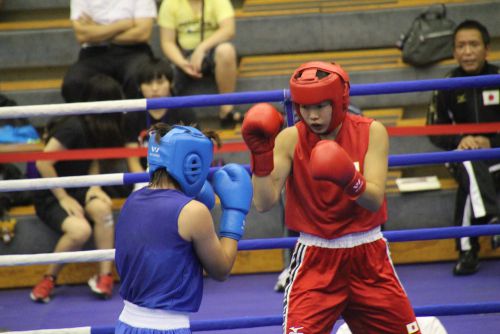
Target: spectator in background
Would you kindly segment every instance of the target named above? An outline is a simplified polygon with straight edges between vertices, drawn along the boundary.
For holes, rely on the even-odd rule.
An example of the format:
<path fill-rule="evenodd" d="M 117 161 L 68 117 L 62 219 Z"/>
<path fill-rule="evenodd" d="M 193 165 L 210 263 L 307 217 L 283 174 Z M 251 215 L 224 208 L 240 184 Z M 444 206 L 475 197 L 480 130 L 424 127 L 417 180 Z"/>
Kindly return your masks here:
<path fill-rule="evenodd" d="M 229 0 L 195 0 L 191 1 L 177 0 L 162 1 L 157 20 L 161 28 L 160 33 L 162 51 L 168 59 L 177 66 L 176 80 L 175 87 L 178 94 L 182 94 L 189 81 L 199 79 L 205 76 L 214 76 L 219 93 L 230 93 L 235 92 L 237 72 L 237 56 L 234 46 L 229 41 L 235 36 L 235 27 L 234 10 Z M 242 121 L 242 114 L 235 111 L 232 105 L 224 105 L 220 107 L 219 116 L 222 127 L 234 126 L 236 122 Z"/>
<path fill-rule="evenodd" d="M 63 98 L 67 102 L 83 102 L 82 93 L 89 78 L 98 73 L 107 74 L 122 84 L 126 98 L 138 98 L 138 90 L 135 84 L 135 67 L 138 61 L 151 58 L 153 54 L 148 43 L 150 39 L 154 23 L 157 13 L 156 0 L 71 0 L 71 18 L 76 38 L 81 47 L 77 62 L 70 67 L 64 78 L 62 89 Z"/>
<path fill-rule="evenodd" d="M 123 131 L 125 138 L 127 147 L 131 148 L 144 147 L 148 147 L 148 130 L 154 125 L 161 122 L 170 125 L 179 124 L 194 125 L 198 122 L 194 111 L 188 108 L 176 109 L 164 109 L 149 110 L 145 112 L 129 112 L 124 117 L 124 122 Z M 167 60 L 157 59 L 149 59 L 138 65 L 137 80 L 137 84 L 143 97 L 150 98 L 169 97 L 172 93 L 172 85 L 174 76 L 174 72 L 172 66 Z M 133 173 L 144 172 L 147 166 L 146 158 L 141 159 L 138 157 L 128 157 L 128 170 Z M 144 186 L 144 184 L 137 184 L 136 188 Z"/>
<path fill-rule="evenodd" d="M 98 186 L 93 186 L 89 188 L 57 188 L 35 192 L 34 202 L 37 215 L 43 222 L 57 232 L 62 234 L 55 247 L 54 252 L 63 252 L 79 250 L 89 239 L 93 233 L 96 249 L 113 249 L 114 227 L 111 198 Z M 120 129 L 121 113 L 78 116 L 68 116 L 49 122 L 46 133 L 44 152 L 50 152 L 101 147 L 123 147 L 124 143 Z M 101 173 L 99 161 L 79 160 L 61 161 L 41 160 L 35 163 L 41 177 L 58 177 L 84 175 Z M 89 101 L 121 99 L 122 95 L 120 84 L 110 77 L 103 75 L 98 75 L 90 79 L 83 96 L 84 100 Z M 89 279 L 89 285 L 92 291 L 100 297 L 107 298 L 112 296 L 113 283 L 112 272 L 112 261 L 99 262 L 99 274 Z M 47 269 L 43 278 L 33 289 L 30 296 L 34 301 L 46 303 L 50 301 L 58 273 L 62 268 L 62 264 L 50 264 Z"/>
<path fill-rule="evenodd" d="M 500 167 L 500 159 L 490 160 L 466 161 L 459 163 L 448 164 L 449 169 L 459 185 L 456 196 L 455 225 L 464 226 L 497 223 L 499 213 L 496 192 L 500 184 L 499 175 L 494 175 L 494 171 Z M 428 124 L 448 124 L 500 122 L 499 87 L 489 87 L 487 88 L 459 89 L 434 92 L 428 115 Z M 486 28 L 477 21 L 467 20 L 459 24 L 454 31 L 454 56 L 459 66 L 452 70 L 448 77 L 461 77 L 494 74 L 499 74 L 499 68 L 487 62 L 490 37 Z M 495 133 L 436 136 L 431 136 L 430 140 L 438 147 L 445 150 L 469 150 L 500 147 L 500 132 Z M 478 238 L 465 237 L 457 240 L 456 246 L 460 253 L 458 261 L 452 270 L 455 275 L 466 275 L 475 273 L 479 267 L 478 253 L 480 248 Z M 500 235 L 492 236 L 492 248 L 500 247 Z"/>

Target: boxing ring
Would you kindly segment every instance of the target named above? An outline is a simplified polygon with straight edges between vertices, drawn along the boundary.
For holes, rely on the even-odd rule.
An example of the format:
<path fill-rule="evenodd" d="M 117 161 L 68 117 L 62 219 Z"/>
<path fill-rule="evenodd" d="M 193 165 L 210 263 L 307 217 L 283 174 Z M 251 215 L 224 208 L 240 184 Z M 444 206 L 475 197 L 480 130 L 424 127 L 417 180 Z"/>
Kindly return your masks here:
<path fill-rule="evenodd" d="M 150 109 L 210 106 L 224 104 L 244 104 L 260 102 L 284 102 L 289 126 L 294 122 L 287 89 L 275 91 L 224 94 L 121 101 L 97 102 L 21 107 L 6 107 L 0 109 L 0 118 L 48 116 L 62 113 L 69 114 L 78 114 L 128 111 L 133 112 Z M 391 94 L 439 89 L 451 89 L 459 87 L 473 87 L 500 86 L 500 74 L 476 77 L 397 82 L 373 84 L 351 85 L 351 95 Z M 0 192 L 47 189 L 55 187 L 79 187 L 95 185 L 120 185 L 148 181 L 148 173 L 118 173 L 103 175 L 0 181 Z M 486 226 L 454 227 L 394 231 L 383 232 L 385 237 L 389 242 L 397 242 L 454 238 L 465 236 L 476 236 L 500 234 L 500 225 L 484 225 Z M 12 266 L 54 263 L 96 262 L 114 259 L 114 250 L 87 251 L 64 253 L 9 255 L 0 256 L 0 266 Z M 500 149 L 485 149 L 483 150 L 422 153 L 394 155 L 389 156 L 389 167 L 440 163 L 495 158 L 500 158 Z M 209 320 L 192 318 L 191 327 L 193 331 L 217 331 L 231 329 L 238 333 L 237 329 L 281 326 L 282 317 L 279 312 L 258 316 L 249 316 L 245 314 L 226 318 L 222 314 Z M 450 316 L 500 313 L 500 295 L 497 301 L 458 303 L 438 303 L 414 306 L 417 316 Z M 267 239 L 241 240 L 239 244 L 239 250 L 292 248 L 297 238 L 271 238 Z M 109 326 L 90 326 L 44 331 L 33 330 L 28 333 L 113 333 L 116 317 L 109 319 Z M 491 123 L 489 128 L 484 128 L 483 132 L 491 131 Z M 496 130 L 500 129 L 500 125 L 495 122 Z M 277 327 L 272 332 L 280 332 Z M 476 132 L 478 128 L 468 130 Z M 47 305 L 35 305 L 43 308 Z M 403 286 L 407 285 L 403 278 Z M 211 174 L 216 169 L 212 167 Z M 453 278 L 458 281 L 463 278 Z M 452 274 L 447 270 L 448 276 Z"/>

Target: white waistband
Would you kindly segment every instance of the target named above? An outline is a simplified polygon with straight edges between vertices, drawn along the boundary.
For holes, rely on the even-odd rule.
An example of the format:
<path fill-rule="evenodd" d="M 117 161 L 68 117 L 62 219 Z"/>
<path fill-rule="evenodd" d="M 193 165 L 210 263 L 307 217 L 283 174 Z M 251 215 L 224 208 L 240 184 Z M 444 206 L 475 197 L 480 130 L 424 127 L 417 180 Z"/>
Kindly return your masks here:
<path fill-rule="evenodd" d="M 168 330 L 184 328 L 190 328 L 190 324 L 189 313 L 162 310 L 160 309 L 150 309 L 139 306 L 127 301 L 124 301 L 124 307 L 119 317 L 120 321 L 136 328 L 144 328 L 160 330 Z"/>
<path fill-rule="evenodd" d="M 301 233 L 298 239 L 298 242 L 307 246 L 315 246 L 325 248 L 352 248 L 364 244 L 370 243 L 383 238 L 380 226 L 379 226 L 368 231 L 349 234 L 343 236 L 338 238 L 332 239 L 326 239 L 305 233 Z"/>

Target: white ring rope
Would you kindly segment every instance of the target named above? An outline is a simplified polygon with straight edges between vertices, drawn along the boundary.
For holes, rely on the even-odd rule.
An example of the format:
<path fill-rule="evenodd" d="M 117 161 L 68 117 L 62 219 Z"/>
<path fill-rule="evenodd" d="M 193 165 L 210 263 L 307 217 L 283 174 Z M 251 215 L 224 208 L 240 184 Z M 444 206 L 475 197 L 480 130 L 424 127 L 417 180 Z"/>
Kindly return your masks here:
<path fill-rule="evenodd" d="M 90 325 L 86 327 L 67 328 L 59 329 L 49 329 L 41 330 L 19 331 L 13 331 L 2 333 L 5 334 L 90 334 L 92 333 Z"/>
<path fill-rule="evenodd" d="M 0 119 L 13 117 L 17 118 L 43 116 L 66 115 L 91 114 L 97 114 L 117 112 L 143 111 L 147 110 L 147 99 L 134 99 L 132 100 L 100 101 L 98 102 L 84 102 L 60 104 L 34 105 L 24 106 L 4 107 L 0 109 Z"/>
<path fill-rule="evenodd" d="M 7 255 L 0 256 L 0 267 L 4 266 L 42 264 L 57 263 L 84 262 L 91 262 L 110 261 L 114 260 L 115 253 L 115 249 L 107 249 L 103 250 L 79 251 L 68 252 L 35 254 Z M 500 225 L 495 224 L 493 225 L 483 225 L 464 227 L 448 227 L 438 228 L 416 229 L 393 231 L 384 231 L 384 237 L 390 242 L 415 241 L 424 240 L 447 239 L 465 236 L 479 236 L 500 234 Z M 238 244 L 238 250 L 243 251 L 264 249 L 285 248 L 292 248 L 295 244 L 298 238 L 266 238 L 264 239 L 253 239 L 241 240 Z"/>
<path fill-rule="evenodd" d="M 113 173 L 111 174 L 92 175 L 84 176 L 71 176 L 63 177 L 41 178 L 32 179 L 10 180 L 4 180 L 0 182 L 0 192 L 33 190 L 38 190 L 56 188 L 68 188 L 87 187 L 95 185 L 107 186 L 116 185 L 123 185 L 124 173 Z"/>
<path fill-rule="evenodd" d="M 106 249 L 104 250 L 99 250 L 81 251 L 69 252 L 47 253 L 33 254 L 11 255 L 6 255 L 0 256 L 0 267 L 7 266 L 42 264 L 63 263 L 71 263 L 94 262 L 110 261 L 114 260 L 115 253 L 115 249 Z"/>

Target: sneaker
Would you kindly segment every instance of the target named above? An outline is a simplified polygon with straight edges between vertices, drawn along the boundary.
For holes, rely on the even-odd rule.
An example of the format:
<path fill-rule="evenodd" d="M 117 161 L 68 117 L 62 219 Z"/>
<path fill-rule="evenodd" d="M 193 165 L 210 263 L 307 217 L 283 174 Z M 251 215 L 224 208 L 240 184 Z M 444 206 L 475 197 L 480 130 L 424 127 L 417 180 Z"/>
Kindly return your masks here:
<path fill-rule="evenodd" d="M 477 252 L 471 250 L 467 251 L 461 251 L 460 254 L 459 259 L 456 264 L 453 270 L 453 275 L 469 275 L 473 274 L 477 272 L 479 267 L 479 261 L 478 257 Z"/>
<path fill-rule="evenodd" d="M 55 281 L 53 277 L 49 275 L 45 275 L 41 281 L 33 288 L 30 294 L 31 299 L 36 302 L 39 302 L 48 303 L 51 299 L 52 292 L 55 286 Z"/>
<path fill-rule="evenodd" d="M 289 278 L 289 272 L 288 268 L 285 268 L 280 274 L 276 283 L 274 287 L 274 290 L 277 292 L 284 292 L 285 290 L 286 285 Z"/>
<path fill-rule="evenodd" d="M 111 298 L 114 284 L 112 274 L 102 274 L 100 275 L 96 275 L 89 279 L 88 284 L 93 293 L 99 297 L 103 299 L 107 299 Z"/>

